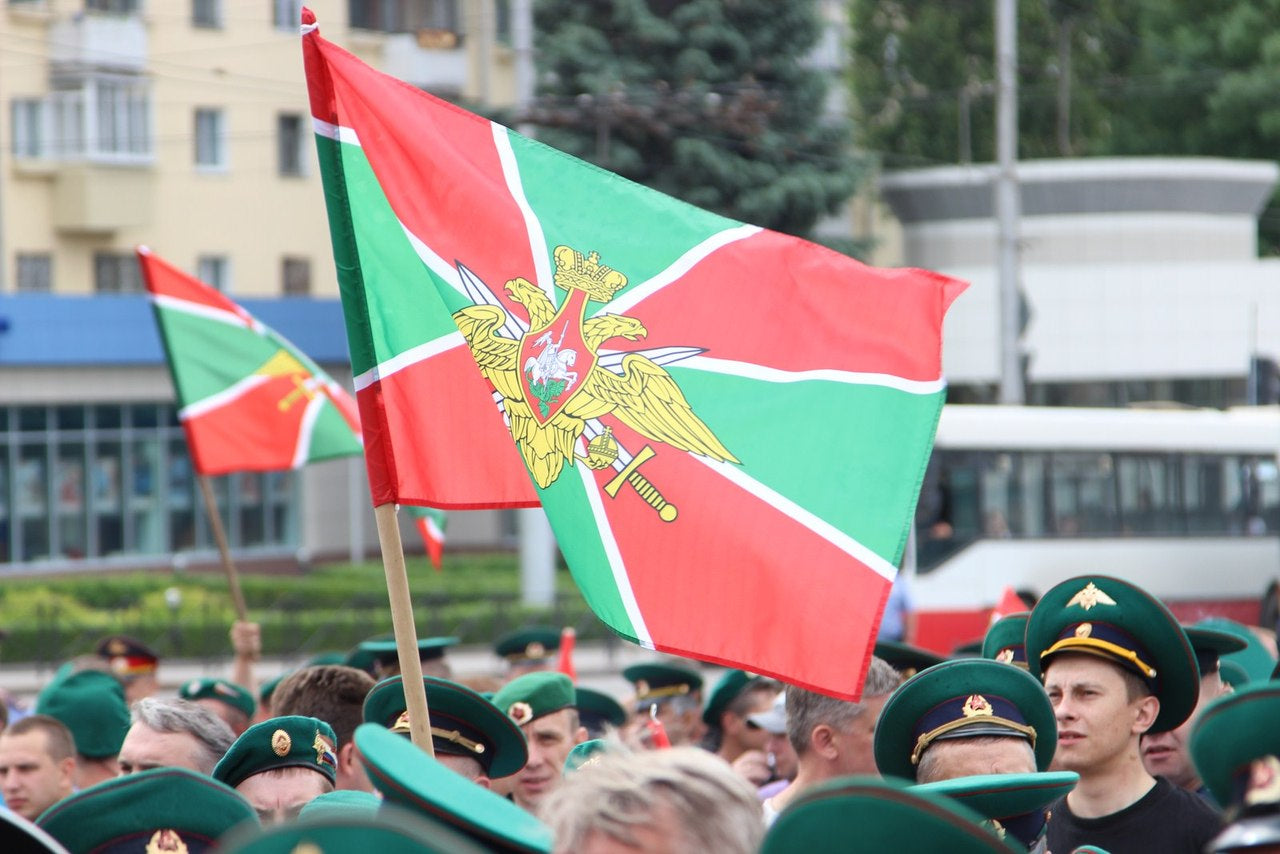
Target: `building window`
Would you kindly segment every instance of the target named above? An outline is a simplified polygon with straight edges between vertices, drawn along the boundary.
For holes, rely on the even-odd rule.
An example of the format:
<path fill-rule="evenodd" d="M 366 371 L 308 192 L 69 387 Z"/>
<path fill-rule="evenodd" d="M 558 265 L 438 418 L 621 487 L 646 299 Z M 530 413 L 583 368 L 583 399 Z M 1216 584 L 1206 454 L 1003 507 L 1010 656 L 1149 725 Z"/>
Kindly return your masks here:
<path fill-rule="evenodd" d="M 197 260 L 196 276 L 199 280 L 221 292 L 225 293 L 230 291 L 230 262 L 226 255 L 200 255 Z"/>
<path fill-rule="evenodd" d="M 140 10 L 142 0 L 85 0 L 85 10 L 93 12 L 100 12 L 113 14 L 128 15 L 137 14 Z"/>
<path fill-rule="evenodd" d="M 280 176 L 302 176 L 306 175 L 305 166 L 303 119 L 300 114 L 280 114 L 277 118 L 278 168 Z"/>
<path fill-rule="evenodd" d="M 41 156 L 112 163 L 147 163 L 152 159 L 151 94 L 149 81 L 140 75 L 78 74 L 54 80 L 55 90 L 41 102 L 42 126 L 49 131 L 41 135 Z"/>
<path fill-rule="evenodd" d="M 203 28 L 222 28 L 222 17 L 221 0 L 192 0 L 192 26 Z"/>
<path fill-rule="evenodd" d="M 48 253 L 18 253 L 16 257 L 16 290 L 24 292 L 51 292 L 52 268 L 52 256 Z"/>
<path fill-rule="evenodd" d="M 215 108 L 198 108 L 194 115 L 195 164 L 202 169 L 223 171 L 226 167 L 225 116 L 223 110 Z"/>
<path fill-rule="evenodd" d="M 311 278 L 310 263 L 308 259 L 287 257 L 282 260 L 282 286 L 283 294 L 287 296 L 308 296 L 311 292 Z"/>
<path fill-rule="evenodd" d="M 459 21 L 459 9 L 457 0 L 347 0 L 350 26 L 358 28 L 390 33 L 415 33 L 419 31 L 432 29 L 450 31 L 456 33 L 460 30 Z"/>
<path fill-rule="evenodd" d="M 44 114 L 42 100 L 33 98 L 16 98 L 11 101 L 12 150 L 15 157 L 23 157 L 32 158 L 44 156 L 46 152 L 44 126 L 43 128 Z"/>
<path fill-rule="evenodd" d="M 273 23 L 276 28 L 285 29 L 295 29 L 300 26 L 302 4 L 301 0 L 273 0 Z"/>
<path fill-rule="evenodd" d="M 95 252 L 94 257 L 94 277 L 95 291 L 99 293 L 135 293 L 144 291 L 139 263 L 134 253 Z"/>

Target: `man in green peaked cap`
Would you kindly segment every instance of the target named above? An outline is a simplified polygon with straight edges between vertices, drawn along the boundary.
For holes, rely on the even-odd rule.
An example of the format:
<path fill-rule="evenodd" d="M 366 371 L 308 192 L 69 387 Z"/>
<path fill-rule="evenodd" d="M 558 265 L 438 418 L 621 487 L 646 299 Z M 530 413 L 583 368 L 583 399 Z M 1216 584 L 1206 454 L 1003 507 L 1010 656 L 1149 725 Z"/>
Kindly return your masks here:
<path fill-rule="evenodd" d="M 1200 775 L 1216 801 L 1224 807 L 1228 826 L 1206 849 L 1213 852 L 1236 851 L 1280 851 L 1280 726 L 1280 682 L 1269 681 L 1251 684 L 1211 702 L 1203 711 L 1193 728 L 1190 739 L 1190 751 Z"/>
<path fill-rule="evenodd" d="M 945 795 L 986 819 L 983 823 L 1003 839 L 1016 842 L 1028 851 L 1043 852 L 1049 805 L 1069 792 L 1079 780 L 1075 772 L 1037 772 L 1022 774 L 998 774 L 959 777 L 915 786 L 913 792 Z"/>
<path fill-rule="evenodd" d="M 362 642 L 348 655 L 343 663 L 369 673 L 376 679 L 384 679 L 401 674 L 397 645 L 393 636 L 379 636 Z M 459 638 L 451 636 L 420 638 L 417 643 L 422 674 L 445 679 L 452 678 L 452 668 L 447 656 L 447 651 L 458 644 Z"/>
<path fill-rule="evenodd" d="M 519 726 L 528 743 L 528 760 L 524 767 L 509 780 L 511 800 L 535 815 L 540 804 L 561 782 L 566 758 L 573 747 L 587 739 L 586 730 L 580 725 L 576 705 L 576 690 L 568 676 L 551 670 L 523 674 L 510 681 L 492 697 L 492 702 Z"/>
<path fill-rule="evenodd" d="M 560 647 L 561 634 L 559 630 L 546 626 L 527 626 L 501 635 L 494 644 L 494 653 L 506 663 L 506 671 L 504 677 L 509 680 L 530 672 L 549 670 L 555 665 L 553 660 Z"/>
<path fill-rule="evenodd" d="M 514 774 L 524 767 L 528 757 L 526 740 L 517 724 L 494 704 L 470 689 L 451 681 L 434 677 L 423 677 L 427 698 L 433 749 L 440 763 L 485 788 L 490 788 L 493 779 Z M 402 677 L 394 676 L 377 683 L 365 699 L 363 720 L 385 728 L 409 740 L 410 728 Z"/>
<path fill-rule="evenodd" d="M 711 691 L 701 718 L 708 729 L 703 745 L 731 764 L 748 751 L 762 751 L 768 738 L 768 733 L 749 722 L 749 715 L 768 710 L 779 690 L 778 683 L 732 668 L 724 673 Z"/>
<path fill-rule="evenodd" d="M 1234 634 L 1193 626 L 1184 628 L 1195 654 L 1200 675 L 1200 687 L 1198 703 L 1192 714 L 1176 728 L 1163 732 L 1143 734 L 1139 740 L 1144 767 L 1154 777 L 1164 777 L 1177 786 L 1195 793 L 1217 808 L 1195 769 L 1188 750 L 1190 734 L 1199 713 L 1209 702 L 1230 690 L 1222 677 L 1220 657 L 1224 654 L 1243 649 L 1246 643 Z"/>
<path fill-rule="evenodd" d="M 225 833 L 241 825 L 257 825 L 257 819 L 251 806 L 228 786 L 188 769 L 166 768 L 141 772 L 107 781 L 69 796 L 42 814 L 38 824 L 72 852 L 93 852 L 97 854 L 160 854 L 164 852 L 186 852 L 194 854 L 212 850 Z"/>
<path fill-rule="evenodd" d="M 1007 615 L 995 621 L 989 628 L 982 641 L 980 653 L 981 657 L 1016 666 L 1024 670 L 1028 669 L 1025 646 L 1026 625 L 1031 612 L 1020 612 Z"/>
<path fill-rule="evenodd" d="M 1042 678 L 1058 723 L 1058 743 L 1053 762 L 1057 769 L 1078 772 L 1081 780 L 1073 791 L 1052 806 L 1047 838 L 1049 849 L 1057 853 L 1090 843 L 1117 854 L 1133 851 L 1199 852 L 1220 826 L 1216 813 L 1199 798 L 1162 778 L 1153 778 L 1142 765 L 1139 744 L 1142 734 L 1175 728 L 1191 714 L 1198 696 L 1199 675 L 1194 652 L 1181 626 L 1165 606 L 1142 589 L 1120 579 L 1106 576 L 1082 576 L 1060 583 L 1044 594 L 1032 611 L 1027 624 L 1026 649 L 1030 674 Z"/>
<path fill-rule="evenodd" d="M 37 699 L 35 712 L 56 718 L 66 725 L 74 737 L 76 748 L 75 788 L 81 789 L 117 776 L 119 772 L 117 758 L 130 724 L 130 719 L 123 686 L 117 678 L 107 673 L 93 670 L 82 670 L 50 683 Z"/>
<path fill-rule="evenodd" d="M 486 846 L 486 850 L 527 854 L 550 854 L 552 834 L 544 824 L 510 801 L 485 788 L 473 785 L 457 773 L 426 754 L 411 742 L 376 724 L 366 723 L 356 729 L 355 741 L 371 780 L 384 799 L 384 807 L 403 808 L 444 823 Z"/>
<path fill-rule="evenodd" d="M 247 729 L 256 711 L 257 705 L 252 693 L 243 687 L 224 679 L 214 678 L 200 678 L 187 681 L 179 687 L 178 696 L 182 699 L 190 700 L 204 706 L 224 720 L 238 737 Z"/>
<path fill-rule="evenodd" d="M 627 712 L 620 703 L 608 694 L 575 684 L 575 690 L 580 722 L 587 730 L 589 738 L 599 738 L 606 734 L 607 728 L 621 729 L 627 723 Z"/>
<path fill-rule="evenodd" d="M 906 681 L 888 698 L 877 724 L 874 743 L 876 765 L 881 774 L 926 783 L 976 774 L 1027 773 L 1047 770 L 1054 754 L 1056 733 L 1053 711 L 1040 685 L 1027 672 L 991 660 L 974 658 L 953 660 L 925 669 Z"/>
<path fill-rule="evenodd" d="M 634 708 L 637 715 L 645 719 L 653 716 L 661 723 L 671 746 L 697 745 L 705 734 L 706 727 L 701 718 L 702 676 L 685 666 L 663 662 L 647 662 L 630 666 L 623 670 L 623 675 L 635 688 Z"/>
<path fill-rule="evenodd" d="M 881 640 L 876 642 L 874 649 L 874 656 L 885 661 L 897 670 L 904 681 L 922 670 L 947 660 L 946 657 L 935 652 L 900 641 Z"/>
<path fill-rule="evenodd" d="M 237 790 L 254 808 L 264 823 L 277 823 L 295 818 L 302 807 L 315 797 L 335 789 L 337 739 L 327 722 L 312 717 L 288 716 L 272 718 L 251 727 L 241 735 L 214 769 L 213 777 Z"/>

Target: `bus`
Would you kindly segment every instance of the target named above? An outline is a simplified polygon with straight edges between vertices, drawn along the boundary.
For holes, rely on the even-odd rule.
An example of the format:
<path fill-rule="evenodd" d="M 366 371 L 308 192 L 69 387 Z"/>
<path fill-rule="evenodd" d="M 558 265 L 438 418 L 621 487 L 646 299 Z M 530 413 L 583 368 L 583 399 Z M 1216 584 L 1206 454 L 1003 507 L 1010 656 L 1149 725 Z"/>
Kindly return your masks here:
<path fill-rule="evenodd" d="M 1274 406 L 1211 410 L 1162 407 L 1117 409 L 967 405 L 946 405 L 916 512 L 913 573 L 910 552 L 906 563 L 916 614 L 915 643 L 943 653 L 984 634 L 992 607 L 1008 586 L 1033 599 L 1060 580 L 1086 573 L 1116 575 L 1141 586 L 1166 603 L 1185 622 L 1214 614 L 1256 624 L 1263 593 L 1280 574 L 1280 409 Z"/>

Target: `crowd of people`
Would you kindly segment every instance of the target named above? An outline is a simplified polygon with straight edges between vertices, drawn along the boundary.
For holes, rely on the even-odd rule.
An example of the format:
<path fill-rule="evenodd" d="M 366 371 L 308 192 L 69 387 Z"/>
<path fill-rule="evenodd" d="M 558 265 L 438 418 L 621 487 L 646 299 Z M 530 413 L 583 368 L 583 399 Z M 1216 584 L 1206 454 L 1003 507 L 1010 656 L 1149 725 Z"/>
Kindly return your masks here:
<path fill-rule="evenodd" d="M 1045 593 L 1028 612 L 1003 616 L 969 652 L 948 657 L 889 640 L 876 644 L 857 703 L 732 669 L 707 685 L 696 662 L 657 657 L 622 671 L 633 690 L 623 699 L 576 684 L 556 630 L 534 626 L 502 637 L 494 646 L 502 673 L 454 675 L 449 654 L 455 638 L 426 638 L 417 643 L 429 719 L 430 754 L 416 745 L 395 641 L 373 638 L 348 653 L 318 656 L 304 667 L 258 686 L 258 627 L 238 622 L 230 634 L 235 656 L 229 678 L 194 679 L 166 696 L 155 651 L 129 636 L 105 637 L 93 652 L 64 664 L 25 714 L 13 714 L 0 733 L 0 851 L 187 852 L 483 851 L 661 854 L 856 851 L 1204 852 L 1280 850 L 1280 695 L 1274 632 L 1217 618 L 1182 626 L 1162 603 L 1121 578 L 1091 576 L 1068 579 Z"/>

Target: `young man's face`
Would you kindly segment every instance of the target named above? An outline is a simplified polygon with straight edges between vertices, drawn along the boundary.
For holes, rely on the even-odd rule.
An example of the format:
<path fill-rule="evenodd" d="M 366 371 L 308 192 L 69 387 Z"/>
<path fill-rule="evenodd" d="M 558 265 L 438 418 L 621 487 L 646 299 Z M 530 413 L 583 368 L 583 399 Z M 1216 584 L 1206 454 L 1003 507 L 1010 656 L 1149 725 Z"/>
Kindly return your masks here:
<path fill-rule="evenodd" d="M 1199 700 L 1196 708 L 1183 724 L 1171 731 L 1160 733 L 1143 735 L 1141 739 L 1142 760 L 1145 768 L 1152 776 L 1164 776 L 1177 786 L 1193 790 L 1199 787 L 1200 779 L 1190 757 L 1188 748 L 1191 729 L 1198 715 L 1207 703 L 1225 692 L 1224 684 L 1216 671 L 1201 678 Z"/>
<path fill-rule="evenodd" d="M 1138 736 L 1148 728 L 1159 704 L 1153 697 L 1139 697 L 1129 700 L 1124 676 L 1116 665 L 1092 656 L 1065 654 L 1056 656 L 1046 667 L 1044 683 L 1057 720 L 1058 740 L 1053 766 L 1057 769 L 1074 771 L 1083 775 L 1104 770 L 1112 763 L 1120 761 L 1131 751 L 1136 754 Z"/>
<path fill-rule="evenodd" d="M 47 733 L 37 730 L 31 730 L 17 735 L 9 734 L 0 735 L 0 793 L 9 809 L 33 821 L 46 809 L 72 792 L 72 775 L 75 765 L 74 757 L 57 761 L 49 754 Z"/>

